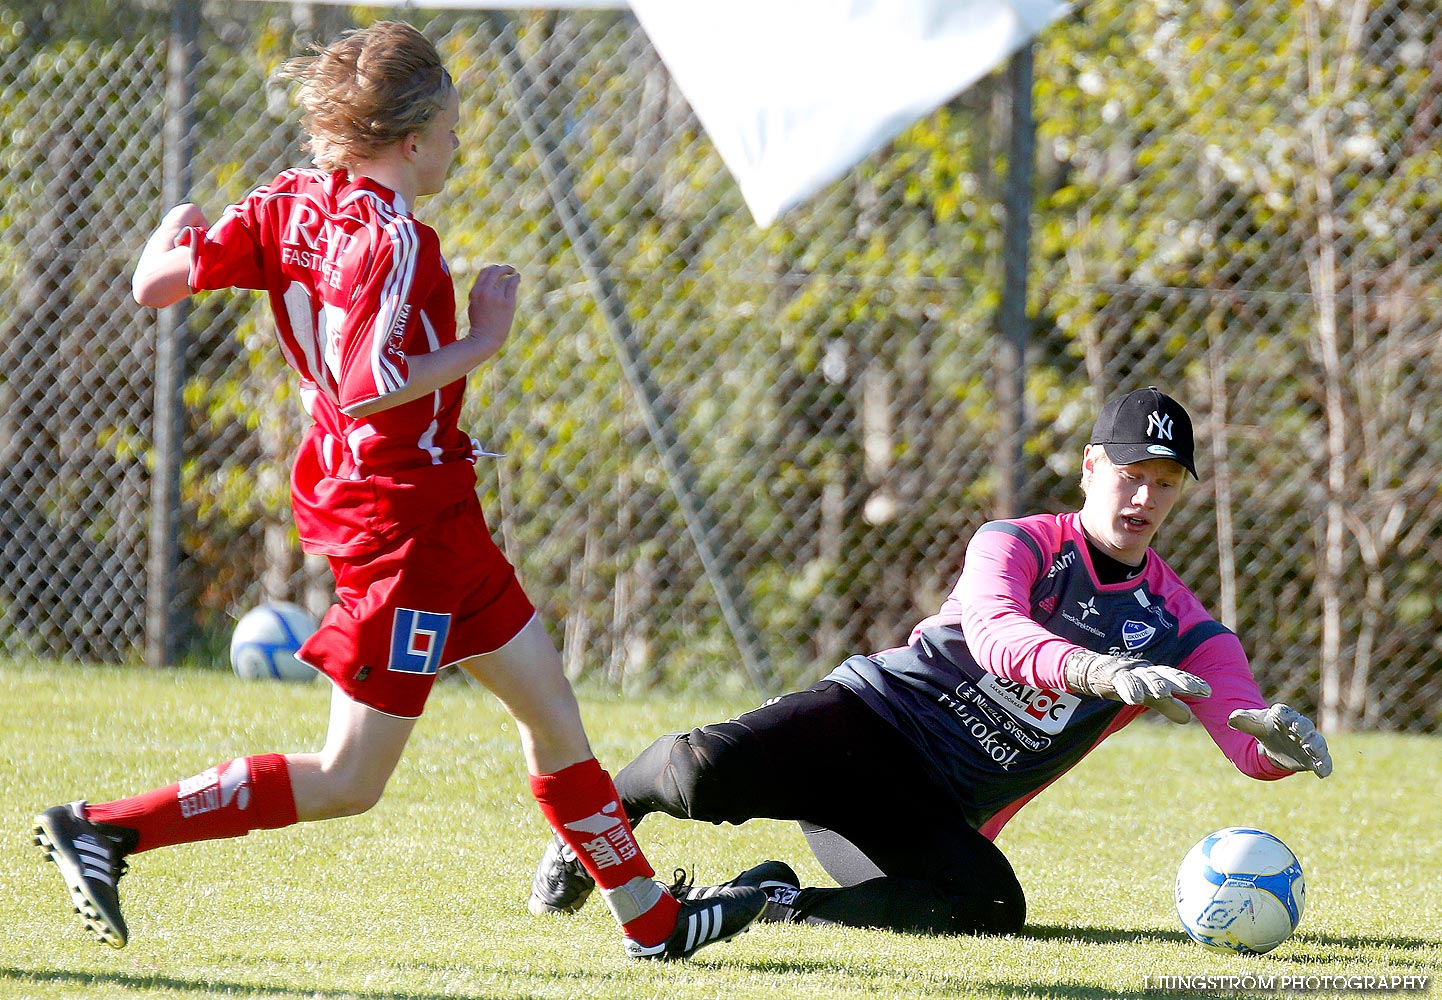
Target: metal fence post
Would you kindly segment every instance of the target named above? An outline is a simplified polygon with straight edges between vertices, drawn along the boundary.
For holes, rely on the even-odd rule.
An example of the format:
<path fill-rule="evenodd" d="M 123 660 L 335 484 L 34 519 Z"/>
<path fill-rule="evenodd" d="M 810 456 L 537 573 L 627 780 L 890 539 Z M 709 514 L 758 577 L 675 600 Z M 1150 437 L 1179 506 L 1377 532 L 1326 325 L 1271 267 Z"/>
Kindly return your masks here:
<path fill-rule="evenodd" d="M 997 390 L 1000 431 L 997 447 L 998 475 L 997 514 L 1003 517 L 1016 517 L 1026 513 L 1024 447 L 1027 436 L 1026 399 L 1026 351 L 1030 321 L 1027 314 L 1027 286 L 1034 169 L 1035 129 L 1032 105 L 1034 43 L 1028 42 L 1012 56 L 1007 69 L 1010 109 L 1007 167 L 1004 195 L 1003 284 L 997 318 L 998 349 Z"/>
<path fill-rule="evenodd" d="M 712 543 L 715 525 L 695 485 L 690 460 L 678 437 L 654 377 L 644 359 L 620 294 L 606 272 L 596 231 L 577 193 L 568 163 L 547 132 L 536 104 L 531 80 L 517 50 L 517 36 L 507 16 L 492 12 L 487 18 L 501 45 L 501 60 L 518 119 L 537 156 L 550 198 L 576 254 L 603 319 L 615 345 L 622 371 L 638 403 L 646 429 L 659 454 L 670 487 L 677 500 L 688 531 L 751 682 L 758 691 L 766 694 L 774 685 L 759 637 L 745 609 L 740 590 Z"/>
<path fill-rule="evenodd" d="M 157 325 L 154 392 L 153 449 L 146 598 L 145 662 L 152 667 L 174 664 L 183 639 L 176 602 L 179 561 L 180 479 L 182 466 L 184 355 L 189 305 L 184 301 L 159 313 Z M 199 58 L 200 3 L 196 0 L 175 0 L 167 55 L 162 194 L 165 209 L 186 199 L 192 179 L 195 71 Z"/>

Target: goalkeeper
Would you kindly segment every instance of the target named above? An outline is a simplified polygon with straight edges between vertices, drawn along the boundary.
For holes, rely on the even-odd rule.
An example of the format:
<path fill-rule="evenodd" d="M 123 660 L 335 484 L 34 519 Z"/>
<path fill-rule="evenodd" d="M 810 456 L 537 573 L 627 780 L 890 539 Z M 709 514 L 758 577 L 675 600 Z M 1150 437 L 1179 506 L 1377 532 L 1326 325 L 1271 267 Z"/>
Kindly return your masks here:
<path fill-rule="evenodd" d="M 846 660 L 812 688 L 777 698 L 744 716 L 658 739 L 615 777 L 625 811 L 634 824 L 652 812 L 717 823 L 763 818 L 799 820 L 815 854 L 840 886 L 800 888 L 789 865 L 769 860 L 727 884 L 763 886 L 770 898 L 762 920 L 827 923 L 941 933 L 1009 933 L 1025 923 L 1025 892 L 994 838 L 1018 810 L 1111 735 L 1150 709 L 1181 725 L 1196 716 L 1225 756 L 1245 775 L 1268 781 L 1306 770 L 1325 778 L 1332 769 L 1325 741 L 1309 720 L 1284 704 L 1266 705 L 1237 636 L 1211 617 L 1150 545 L 1195 470 L 1192 422 L 1180 403 L 1153 387 L 1119 396 L 1105 405 L 1082 457 L 1082 510 L 985 523 L 970 543 L 959 580 L 937 613 L 916 625 L 908 646 Z M 529 906 L 534 913 L 574 912 L 591 892 L 590 878 L 565 845 L 553 839 L 536 872 Z"/>

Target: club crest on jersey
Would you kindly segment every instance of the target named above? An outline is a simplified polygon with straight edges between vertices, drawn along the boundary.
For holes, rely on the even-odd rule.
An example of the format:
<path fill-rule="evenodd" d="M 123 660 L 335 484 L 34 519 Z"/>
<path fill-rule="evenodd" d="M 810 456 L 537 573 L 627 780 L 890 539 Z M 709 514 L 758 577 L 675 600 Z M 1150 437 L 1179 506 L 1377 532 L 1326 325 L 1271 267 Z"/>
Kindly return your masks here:
<path fill-rule="evenodd" d="M 397 610 L 393 625 L 389 670 L 423 675 L 436 673 L 442 664 L 443 652 L 451 618 L 450 614 L 442 614 L 402 608 Z"/>
<path fill-rule="evenodd" d="M 1177 623 L 1169 616 L 1160 602 L 1152 603 L 1144 591 L 1138 590 L 1134 595 L 1139 604 L 1156 619 L 1157 627 L 1162 630 L 1168 630 L 1174 628 Z"/>
<path fill-rule="evenodd" d="M 977 682 L 977 686 L 1010 715 L 1049 735 L 1060 733 L 1067 725 L 1080 702 L 1080 698 L 1067 692 L 1034 688 L 1022 683 L 986 673 Z"/>
<path fill-rule="evenodd" d="M 1156 627 L 1143 622 L 1128 619 L 1122 626 L 1122 637 L 1123 643 L 1128 651 L 1133 651 L 1143 648 L 1157 633 Z"/>

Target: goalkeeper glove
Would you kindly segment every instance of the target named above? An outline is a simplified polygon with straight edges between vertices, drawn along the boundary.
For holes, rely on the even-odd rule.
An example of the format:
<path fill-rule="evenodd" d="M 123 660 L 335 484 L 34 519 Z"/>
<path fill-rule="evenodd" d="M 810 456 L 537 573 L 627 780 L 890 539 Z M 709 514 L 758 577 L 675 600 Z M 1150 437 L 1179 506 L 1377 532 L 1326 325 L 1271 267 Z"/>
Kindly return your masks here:
<path fill-rule="evenodd" d="M 1121 702 L 1130 705 L 1140 705 L 1155 709 L 1172 722 L 1183 725 L 1193 718 L 1192 712 L 1176 695 L 1206 697 L 1211 695 L 1210 686 L 1200 677 L 1174 668 L 1153 664 L 1147 661 L 1078 649 L 1068 656 L 1064 665 L 1065 682 L 1071 691 Z"/>
<path fill-rule="evenodd" d="M 1266 709 L 1240 709 L 1232 712 L 1228 719 L 1229 726 L 1238 731 L 1251 735 L 1257 739 L 1261 753 L 1276 765 L 1292 771 L 1310 770 L 1320 778 L 1326 778 L 1332 771 L 1332 763 L 1325 740 L 1309 719 L 1285 704 L 1277 703 Z"/>

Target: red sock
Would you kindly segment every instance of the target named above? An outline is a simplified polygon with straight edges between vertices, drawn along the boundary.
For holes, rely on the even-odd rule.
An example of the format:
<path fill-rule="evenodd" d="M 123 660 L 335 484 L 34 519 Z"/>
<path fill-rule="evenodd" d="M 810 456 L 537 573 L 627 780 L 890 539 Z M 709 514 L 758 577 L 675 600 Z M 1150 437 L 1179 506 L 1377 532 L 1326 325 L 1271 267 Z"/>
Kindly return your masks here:
<path fill-rule="evenodd" d="M 654 879 L 654 870 L 638 846 L 610 777 L 594 758 L 546 775 L 531 775 L 530 788 L 551 828 L 565 841 L 603 891 L 621 888 L 635 878 Z M 663 942 L 673 930 L 679 905 L 671 895 L 662 891 L 654 904 L 622 925 L 625 935 L 648 947 Z"/>
<path fill-rule="evenodd" d="M 177 844 L 242 836 L 252 830 L 284 827 L 298 822 L 286 759 L 282 754 L 267 754 L 228 761 L 181 782 L 130 798 L 86 806 L 87 819 L 132 828 L 139 832 L 138 852 Z"/>

